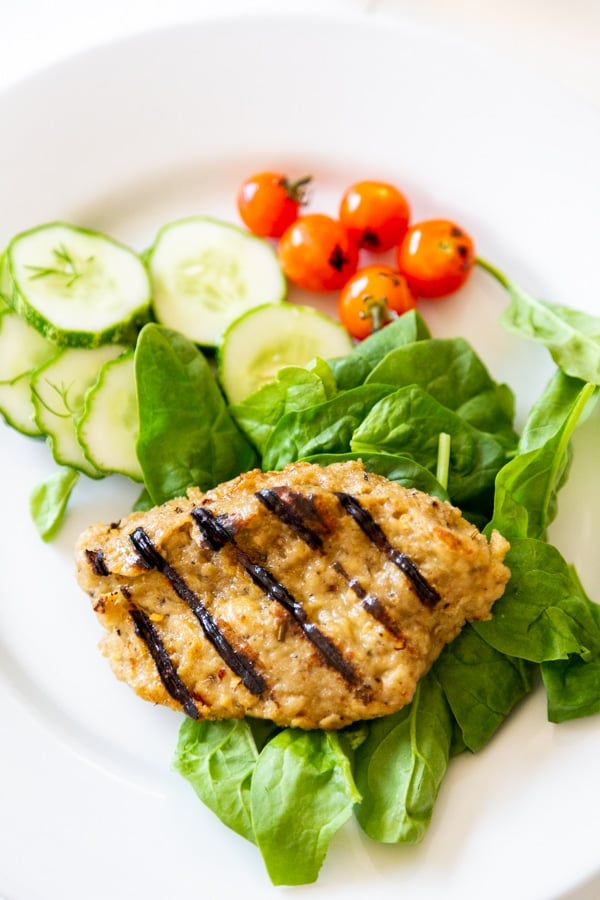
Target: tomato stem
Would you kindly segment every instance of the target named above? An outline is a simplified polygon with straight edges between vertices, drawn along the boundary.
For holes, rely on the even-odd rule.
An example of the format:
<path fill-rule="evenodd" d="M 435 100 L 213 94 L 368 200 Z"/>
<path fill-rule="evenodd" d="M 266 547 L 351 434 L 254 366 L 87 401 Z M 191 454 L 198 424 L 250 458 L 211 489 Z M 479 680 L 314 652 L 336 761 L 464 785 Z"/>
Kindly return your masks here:
<path fill-rule="evenodd" d="M 291 181 L 286 178 L 283 179 L 283 186 L 289 198 L 301 205 L 306 205 L 309 197 L 309 189 L 313 176 L 307 175 L 293 181 Z"/>
<path fill-rule="evenodd" d="M 390 311 L 387 299 L 385 296 L 377 298 L 368 295 L 364 300 L 365 309 L 361 311 L 360 316 L 363 319 L 370 319 L 372 324 L 372 332 L 378 331 L 394 318 Z"/>

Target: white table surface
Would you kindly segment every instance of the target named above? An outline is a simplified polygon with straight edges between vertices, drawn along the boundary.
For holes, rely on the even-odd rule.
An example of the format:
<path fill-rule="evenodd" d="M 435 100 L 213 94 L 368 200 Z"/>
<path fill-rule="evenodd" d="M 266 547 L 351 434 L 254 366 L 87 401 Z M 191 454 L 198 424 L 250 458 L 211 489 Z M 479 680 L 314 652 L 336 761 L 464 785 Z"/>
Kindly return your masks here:
<path fill-rule="evenodd" d="M 594 105 L 600 114 L 600 0 L 398 0 L 254 0 L 251 4 L 242 0 L 105 0 L 93 4 L 80 0 L 4 0 L 0 42 L 0 90 L 10 89 L 11 85 L 66 57 L 129 35 L 212 16 L 270 12 L 306 12 L 322 14 L 345 11 L 376 17 L 393 17 L 445 30 L 511 59 L 572 92 L 575 101 Z M 599 900 L 600 879 L 570 895 L 568 900 Z"/>

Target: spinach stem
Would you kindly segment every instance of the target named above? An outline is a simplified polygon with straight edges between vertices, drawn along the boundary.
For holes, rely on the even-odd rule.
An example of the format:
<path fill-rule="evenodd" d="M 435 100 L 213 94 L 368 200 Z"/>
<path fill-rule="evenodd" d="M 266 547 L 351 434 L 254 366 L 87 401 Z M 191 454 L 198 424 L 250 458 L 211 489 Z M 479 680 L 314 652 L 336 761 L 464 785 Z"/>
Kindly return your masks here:
<path fill-rule="evenodd" d="M 476 257 L 476 264 L 493 276 L 503 287 L 509 290 L 511 286 L 509 281 L 503 273 L 488 261 L 480 257 Z"/>
<path fill-rule="evenodd" d="M 438 451 L 436 477 L 438 481 L 444 489 L 447 489 L 448 481 L 450 458 L 451 439 L 450 435 L 444 432 L 440 432 L 438 442 Z"/>

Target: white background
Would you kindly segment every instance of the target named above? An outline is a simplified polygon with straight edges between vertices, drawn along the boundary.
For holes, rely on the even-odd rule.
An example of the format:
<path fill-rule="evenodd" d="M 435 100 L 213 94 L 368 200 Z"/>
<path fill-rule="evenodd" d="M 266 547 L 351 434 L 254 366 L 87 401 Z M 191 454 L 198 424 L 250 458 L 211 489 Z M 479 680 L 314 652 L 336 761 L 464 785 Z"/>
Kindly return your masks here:
<path fill-rule="evenodd" d="M 454 33 L 534 70 L 544 78 L 563 85 L 577 98 L 600 109 L 600 0 L 454 0 L 450 3 L 442 0 L 305 0 L 301 3 L 291 0 L 245 3 L 240 0 L 103 0 L 92 4 L 76 0 L 4 0 L 0 42 L 0 90 L 9 89 L 12 84 L 63 58 L 129 35 L 214 15 L 234 15 L 238 12 L 303 11 L 325 13 L 347 11 L 372 16 L 395 17 Z M 571 895 L 578 900 L 596 900 L 600 895 L 600 881 Z"/>
<path fill-rule="evenodd" d="M 106 0 L 92 3 L 80 0 L 4 0 L 0 44 L 0 88 L 68 55 L 126 35 L 214 15 L 270 11 L 294 11 L 327 12 L 343 10 L 362 12 L 371 16 L 392 16 L 441 28 L 475 41 L 536 70 L 546 77 L 562 83 L 600 109 L 600 3 L 596 0 L 428 0 L 250 0 Z"/>

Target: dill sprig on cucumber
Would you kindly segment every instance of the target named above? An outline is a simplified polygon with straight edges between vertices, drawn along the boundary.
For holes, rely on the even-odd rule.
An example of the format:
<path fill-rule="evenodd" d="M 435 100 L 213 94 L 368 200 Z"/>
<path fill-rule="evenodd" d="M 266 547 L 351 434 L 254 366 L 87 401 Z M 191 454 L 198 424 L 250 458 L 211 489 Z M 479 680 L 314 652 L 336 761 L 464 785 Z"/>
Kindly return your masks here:
<path fill-rule="evenodd" d="M 49 223 L 14 236 L 0 259 L 0 412 L 8 424 L 29 437 L 45 437 L 57 464 L 96 480 L 114 472 L 142 482 L 144 475 L 138 459 L 138 443 L 146 445 L 146 433 L 139 438 L 139 383 L 148 381 L 149 373 L 141 371 L 137 343 L 145 324 L 153 323 L 180 334 L 194 346 L 202 346 L 213 367 L 218 366 L 217 392 L 237 401 L 271 378 L 286 364 L 303 365 L 316 356 L 337 356 L 351 349 L 352 341 L 340 323 L 312 309 L 285 303 L 286 282 L 272 244 L 230 223 L 201 215 L 175 221 L 161 227 L 152 246 L 141 254 L 102 233 L 61 222 Z M 51 490 L 36 489 L 32 508 L 43 537 L 55 536 L 68 505 L 56 486 L 72 492 L 78 478 L 51 479 Z M 200 417 L 208 395 L 202 390 L 198 396 Z M 165 377 L 167 393 L 174 385 Z"/>
<path fill-rule="evenodd" d="M 10 241 L 4 256 L 0 284 L 5 301 L 26 321 L 51 342 L 60 346 L 91 347 L 114 341 L 133 341 L 140 325 L 149 318 L 151 291 L 148 274 L 138 255 L 134 251 L 101 233 L 58 222 L 41 226 L 19 234 Z"/>

